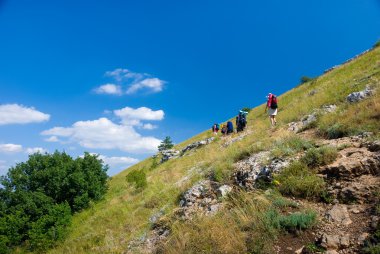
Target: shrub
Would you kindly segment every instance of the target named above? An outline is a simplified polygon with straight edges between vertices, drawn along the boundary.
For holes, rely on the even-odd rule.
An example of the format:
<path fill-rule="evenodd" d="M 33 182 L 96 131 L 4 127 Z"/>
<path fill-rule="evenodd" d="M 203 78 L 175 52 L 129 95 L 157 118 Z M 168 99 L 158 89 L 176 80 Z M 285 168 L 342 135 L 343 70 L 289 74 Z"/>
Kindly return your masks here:
<path fill-rule="evenodd" d="M 313 148 L 308 150 L 305 155 L 301 158 L 301 162 L 305 164 L 310 167 L 315 168 L 315 167 L 327 165 L 331 163 L 336 159 L 338 154 L 336 148 L 327 146 L 323 146 L 325 147 L 317 148 Z"/>
<path fill-rule="evenodd" d="M 309 228 L 316 224 L 316 213 L 313 211 L 307 211 L 304 213 L 298 212 L 285 216 L 281 216 L 279 220 L 279 223 L 283 229 L 284 229 L 291 232 L 308 229 Z"/>
<path fill-rule="evenodd" d="M 373 48 L 375 48 L 380 47 L 380 40 L 376 42 L 373 46 Z"/>
<path fill-rule="evenodd" d="M 300 79 L 300 83 L 303 84 L 314 80 L 315 78 L 310 77 L 306 76 L 302 76 Z"/>
<path fill-rule="evenodd" d="M 302 151 L 306 150 L 314 146 L 314 144 L 309 141 L 308 141 L 297 136 L 291 136 L 275 142 L 273 150 L 271 152 L 271 156 L 273 157 L 277 157 L 277 158 L 285 156 L 290 156 Z"/>
<path fill-rule="evenodd" d="M 144 189 L 147 185 L 146 173 L 142 170 L 133 170 L 127 174 L 126 179 L 128 183 L 134 184 L 135 188 L 138 189 Z"/>
<path fill-rule="evenodd" d="M 295 162 L 290 165 L 281 172 L 276 178 L 280 184 L 278 188 L 281 193 L 286 195 L 290 195 L 303 198 L 314 198 L 319 197 L 324 192 L 325 188 L 325 183 L 322 178 L 318 177 L 315 172 L 311 171 L 305 164 L 299 162 Z"/>

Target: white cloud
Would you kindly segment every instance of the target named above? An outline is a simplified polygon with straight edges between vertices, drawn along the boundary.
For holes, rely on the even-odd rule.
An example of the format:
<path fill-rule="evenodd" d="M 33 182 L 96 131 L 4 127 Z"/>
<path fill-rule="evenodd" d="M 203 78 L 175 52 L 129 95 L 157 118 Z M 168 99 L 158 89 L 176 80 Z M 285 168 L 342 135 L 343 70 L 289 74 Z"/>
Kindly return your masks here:
<path fill-rule="evenodd" d="M 22 152 L 23 150 L 23 149 L 22 145 L 12 144 L 0 144 L 0 152 L 7 153 L 15 153 Z"/>
<path fill-rule="evenodd" d="M 122 123 L 125 125 L 141 125 L 140 121 L 145 120 L 158 121 L 163 119 L 164 117 L 164 112 L 163 110 L 159 110 L 155 111 L 151 109 L 146 107 L 142 107 L 135 109 L 128 107 L 123 108 L 118 110 L 114 110 L 114 114 L 120 118 Z"/>
<path fill-rule="evenodd" d="M 127 87 L 125 94 L 133 94 L 141 90 L 146 90 L 144 91 L 155 93 L 163 91 L 163 87 L 166 82 L 149 74 L 145 73 L 141 73 L 133 72 L 127 69 L 118 68 L 112 71 L 107 71 L 104 75 L 111 78 L 115 84 L 107 84 L 102 86 L 95 89 L 95 92 L 103 94 L 115 94 L 119 95 L 123 94 L 121 86 Z"/>
<path fill-rule="evenodd" d="M 107 94 L 118 95 L 122 95 L 122 91 L 121 86 L 109 83 L 101 86 L 95 89 L 94 88 L 95 93 L 100 94 Z"/>
<path fill-rule="evenodd" d="M 148 123 L 146 124 L 144 124 L 142 125 L 142 129 L 148 130 L 152 130 L 158 128 L 158 126 Z"/>
<path fill-rule="evenodd" d="M 143 73 L 136 73 L 131 71 L 127 69 L 118 68 L 112 71 L 107 71 L 105 74 L 105 76 L 111 77 L 117 81 L 120 82 L 124 80 L 140 80 L 147 76 L 149 76 L 149 74 Z"/>
<path fill-rule="evenodd" d="M 26 148 L 25 151 L 27 154 L 41 153 L 42 154 L 47 152 L 47 150 L 43 148 L 39 147 L 35 147 L 33 148 Z"/>
<path fill-rule="evenodd" d="M 13 124 L 22 124 L 40 122 L 48 121 L 50 119 L 50 115 L 38 111 L 32 107 L 26 107 L 22 105 L 14 104 L 3 104 L 5 105 L 0 105 L 0 125 Z"/>
<path fill-rule="evenodd" d="M 130 157 L 108 157 L 100 154 L 98 158 L 101 159 L 107 164 L 111 167 L 120 166 L 129 166 L 138 163 L 139 161 L 138 159 Z"/>
<path fill-rule="evenodd" d="M 135 93 L 139 90 L 146 89 L 151 92 L 155 92 L 154 93 L 162 91 L 163 87 L 165 82 L 164 81 L 157 78 L 148 78 L 133 84 L 128 88 L 126 92 L 127 94 L 131 94 Z"/>
<path fill-rule="evenodd" d="M 70 127 L 57 127 L 41 132 L 42 135 L 62 137 L 66 138 L 71 142 L 75 142 L 86 148 L 101 149 L 118 149 L 123 151 L 136 153 L 153 152 L 157 151 L 157 147 L 160 143 L 160 140 L 153 137 L 147 137 L 141 136 L 131 125 L 118 125 L 106 118 L 101 118 L 91 121 L 79 121 L 75 123 Z"/>
<path fill-rule="evenodd" d="M 60 142 L 60 140 L 56 137 L 58 136 L 51 136 L 49 137 L 45 139 L 43 139 L 47 142 Z"/>

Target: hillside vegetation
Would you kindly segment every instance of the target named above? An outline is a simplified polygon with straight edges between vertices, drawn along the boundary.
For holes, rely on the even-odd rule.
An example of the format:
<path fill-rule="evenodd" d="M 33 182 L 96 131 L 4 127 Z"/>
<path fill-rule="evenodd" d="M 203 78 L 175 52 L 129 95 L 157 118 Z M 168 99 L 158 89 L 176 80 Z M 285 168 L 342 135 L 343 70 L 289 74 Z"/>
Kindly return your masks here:
<path fill-rule="evenodd" d="M 379 139 L 380 121 L 380 93 L 376 92 L 370 97 L 357 103 L 347 103 L 346 96 L 353 92 L 363 90 L 368 85 L 378 90 L 380 86 L 380 48 L 377 47 L 356 59 L 299 86 L 279 96 L 279 108 L 278 123 L 275 128 L 270 128 L 269 120 L 264 111 L 264 104 L 252 109 L 248 116 L 248 127 L 244 138 L 227 146 L 223 146 L 227 141 L 242 134 L 234 134 L 228 138 L 217 137 L 215 141 L 184 156 L 159 164 L 159 158 L 149 158 L 109 179 L 109 189 L 104 198 L 87 209 L 74 215 L 68 237 L 48 253 L 129 253 L 137 253 L 147 251 L 138 246 L 132 250 L 130 245 L 138 239 L 143 239 L 152 229 L 151 215 L 161 213 L 160 222 L 170 229 L 170 236 L 157 246 L 157 252 L 166 253 L 273 253 L 273 247 L 285 232 L 298 232 L 312 227 L 318 223 L 316 211 L 306 206 L 299 206 L 283 196 L 295 197 L 308 202 L 329 202 L 325 181 L 316 175 L 314 168 L 331 163 L 337 156 L 338 150 L 319 150 L 315 145 L 316 140 L 356 135 L 366 132 L 372 132 L 371 140 Z M 248 191 L 234 187 L 235 191 L 223 200 L 224 207 L 213 216 L 197 216 L 191 221 L 178 219 L 175 215 L 182 194 L 201 179 L 211 179 L 221 184 L 231 184 L 235 163 L 261 151 L 270 151 L 269 158 L 280 157 L 293 157 L 307 152 L 298 164 L 293 164 L 275 178 L 275 182 L 264 183 L 260 188 Z M 309 135 L 297 135 L 287 130 L 289 123 L 300 119 L 325 105 L 335 104 L 338 108 L 334 112 L 318 116 L 318 120 L 306 128 L 314 131 Z M 189 144 L 212 136 L 211 131 L 206 131 L 174 147 L 179 150 Z M 127 174 L 136 171 L 143 172 L 136 177 L 146 178 L 146 183 L 139 185 L 127 180 Z"/>

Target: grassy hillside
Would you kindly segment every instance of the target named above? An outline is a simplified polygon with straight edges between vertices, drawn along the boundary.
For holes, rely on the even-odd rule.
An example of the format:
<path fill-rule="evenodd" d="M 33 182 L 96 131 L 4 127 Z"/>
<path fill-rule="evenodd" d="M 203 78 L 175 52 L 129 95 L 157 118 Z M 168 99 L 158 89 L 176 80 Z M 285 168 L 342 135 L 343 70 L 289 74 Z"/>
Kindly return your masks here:
<path fill-rule="evenodd" d="M 279 97 L 279 107 L 278 124 L 275 129 L 270 128 L 269 120 L 264 111 L 264 105 L 253 108 L 248 117 L 248 135 L 242 140 L 224 148 L 220 145 L 226 141 L 220 137 L 214 142 L 197 150 L 189 156 L 185 156 L 157 165 L 153 158 L 149 158 L 113 177 L 109 182 L 109 190 L 104 199 L 87 210 L 75 215 L 68 238 L 48 253 L 121 253 L 127 250 L 130 241 L 142 236 L 151 229 L 150 216 L 162 209 L 169 218 L 173 210 L 178 207 L 178 197 L 196 182 L 211 173 L 217 181 L 228 182 L 235 162 L 253 153 L 275 147 L 280 141 L 293 135 L 287 129 L 287 124 L 300 118 L 325 104 L 335 104 L 339 107 L 336 112 L 321 116 L 315 127 L 320 135 L 327 135 L 331 132 L 340 131 L 346 135 L 350 135 L 365 131 L 375 132 L 375 137 L 379 138 L 380 118 L 380 98 L 379 93 L 359 103 L 353 104 L 346 103 L 346 97 L 349 93 L 364 89 L 367 84 L 380 89 L 380 48 L 378 47 L 355 60 L 339 67 L 312 81 L 296 87 Z M 254 220 L 255 214 L 252 209 L 256 211 L 269 206 L 269 200 L 259 192 L 254 194 L 243 193 L 231 203 L 234 207 L 229 218 L 217 215 L 213 218 L 201 219 L 194 223 L 215 233 L 216 241 L 225 242 L 219 250 L 226 253 L 243 252 L 245 243 L 239 240 L 245 238 L 236 221 Z M 183 239 L 182 244 L 196 244 L 190 236 L 200 232 L 185 224 L 175 223 L 173 227 L 173 234 Z M 134 186 L 126 181 L 126 175 L 133 170 L 144 170 L 147 175 L 147 188 L 137 191 Z M 212 135 L 210 131 L 206 131 L 178 145 L 179 148 Z M 265 225 L 257 224 L 257 230 L 270 234 Z M 180 241 L 169 242 L 171 248 L 179 248 Z M 260 239 L 260 235 L 252 235 L 252 239 Z M 182 235 L 184 229 L 190 233 L 186 236 Z M 316 92 L 311 97 L 310 91 Z"/>

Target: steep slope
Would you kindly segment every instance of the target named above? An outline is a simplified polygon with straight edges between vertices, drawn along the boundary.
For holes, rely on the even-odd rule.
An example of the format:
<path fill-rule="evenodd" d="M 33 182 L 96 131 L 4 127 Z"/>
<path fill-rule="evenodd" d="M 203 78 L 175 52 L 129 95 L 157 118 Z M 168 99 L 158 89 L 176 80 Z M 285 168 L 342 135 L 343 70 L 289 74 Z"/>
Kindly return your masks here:
<path fill-rule="evenodd" d="M 271 129 L 263 105 L 253 109 L 248 116 L 248 128 L 244 133 L 236 134 L 226 138 L 218 137 L 208 145 L 204 145 L 185 153 L 184 156 L 159 164 L 159 158 L 150 158 L 115 176 L 109 181 L 109 189 L 105 199 L 83 212 L 76 214 L 68 238 L 49 253 L 135 253 L 152 251 L 157 245 L 162 253 L 176 253 L 186 247 L 188 253 L 200 252 L 207 253 L 274 253 L 273 246 L 294 251 L 292 246 L 280 246 L 284 242 L 290 242 L 279 235 L 273 239 L 264 239 L 268 234 L 278 234 L 265 224 L 261 225 L 257 211 L 265 211 L 276 200 L 284 203 L 289 202 L 280 195 L 298 196 L 282 190 L 286 180 L 280 181 L 280 188 L 271 182 L 268 186 L 255 186 L 251 189 L 239 188 L 235 181 L 238 168 L 236 163 L 263 151 L 268 151 L 263 163 L 268 165 L 277 157 L 283 161 L 300 158 L 309 150 L 309 144 L 323 143 L 326 138 L 358 135 L 364 132 L 372 132 L 369 138 L 364 138 L 362 142 L 379 139 L 380 116 L 380 103 L 378 90 L 380 86 L 380 48 L 376 48 L 363 55 L 328 72 L 314 80 L 292 89 L 279 97 L 280 109 L 277 128 Z M 230 198 L 217 198 L 222 205 L 214 215 L 195 219 L 190 223 L 178 216 L 179 203 L 184 193 L 202 179 L 210 179 L 219 186 L 226 184 L 233 187 L 234 191 Z M 330 113 L 315 113 L 317 120 L 303 126 L 304 132 L 296 134 L 288 130 L 290 123 L 299 121 L 324 105 L 337 105 L 336 110 Z M 319 208 L 319 200 L 300 195 L 298 201 L 302 208 L 297 205 L 285 205 L 285 210 L 278 211 L 285 213 L 302 212 L 309 208 Z M 148 185 L 143 189 L 138 189 L 126 181 L 127 174 L 134 170 L 146 172 Z M 146 241 L 151 234 L 153 228 L 157 228 L 160 223 L 168 230 L 163 241 L 147 247 Z M 345 99 L 350 93 L 363 90 L 367 85 L 375 91 L 370 97 L 356 103 L 350 103 Z M 206 131 L 175 147 L 178 151 L 192 143 L 213 136 L 210 132 Z M 315 235 L 305 232 L 302 244 L 313 239 Z M 303 145 L 301 149 L 289 146 L 289 142 Z M 268 196 L 268 190 L 273 190 L 277 193 Z M 200 241 L 201 238 L 213 241 Z M 265 192 L 257 189 L 267 189 Z M 316 213 L 321 216 L 321 212 Z"/>

